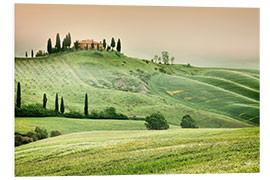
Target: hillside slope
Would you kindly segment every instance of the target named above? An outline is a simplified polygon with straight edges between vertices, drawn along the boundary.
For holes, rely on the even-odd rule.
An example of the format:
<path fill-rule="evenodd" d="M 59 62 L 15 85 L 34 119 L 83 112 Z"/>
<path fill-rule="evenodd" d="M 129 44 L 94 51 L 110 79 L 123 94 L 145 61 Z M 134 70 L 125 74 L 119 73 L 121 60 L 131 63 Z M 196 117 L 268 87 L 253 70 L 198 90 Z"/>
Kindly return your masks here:
<path fill-rule="evenodd" d="M 79 52 L 56 54 L 42 58 L 15 58 L 15 83 L 20 82 L 22 89 L 22 104 L 26 104 L 41 103 L 43 94 L 46 93 L 48 98 L 48 107 L 53 109 L 54 103 L 55 93 L 59 93 L 59 96 L 63 96 L 65 101 L 66 110 L 78 111 L 83 112 L 84 98 L 85 93 L 89 93 L 89 110 L 102 110 L 109 106 L 114 106 L 117 110 L 130 116 L 146 116 L 154 112 L 161 111 L 165 116 L 170 124 L 179 125 L 182 117 L 187 114 L 191 115 L 196 121 L 200 127 L 245 127 L 259 124 L 259 71 L 253 70 L 222 69 L 218 68 L 203 68 L 191 67 L 184 65 L 168 65 L 156 64 L 151 62 L 147 63 L 141 60 L 127 57 L 119 53 L 114 52 L 78 51 Z"/>
<path fill-rule="evenodd" d="M 241 173 L 260 172 L 260 167 L 259 160 L 260 156 L 259 149 L 259 128 L 240 128 L 236 129 L 172 129 L 161 131 L 151 131 L 147 130 L 131 131 L 92 131 L 69 134 L 38 141 L 24 145 L 15 148 L 15 176 L 39 176 L 94 175 L 158 174 L 182 174 L 205 173 Z"/>

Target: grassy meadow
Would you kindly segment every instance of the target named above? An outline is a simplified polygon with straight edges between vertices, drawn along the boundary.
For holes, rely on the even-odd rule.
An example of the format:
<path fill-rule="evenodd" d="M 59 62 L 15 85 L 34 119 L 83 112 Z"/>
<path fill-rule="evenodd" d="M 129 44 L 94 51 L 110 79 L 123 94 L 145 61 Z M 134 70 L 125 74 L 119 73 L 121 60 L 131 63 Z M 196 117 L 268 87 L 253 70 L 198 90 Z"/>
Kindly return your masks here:
<path fill-rule="evenodd" d="M 46 117 L 42 118 L 38 117 L 15 117 L 15 132 L 22 133 L 20 134 L 25 134 L 30 131 L 33 131 L 37 126 L 46 128 L 48 132 L 55 130 L 59 130 L 63 134 L 67 134 L 79 132 L 90 131 L 102 131 L 133 130 L 146 130 L 145 124 L 144 126 L 145 121 L 135 120 L 127 120 L 95 119 L 78 119 L 74 118 L 56 117 Z M 169 125 L 171 129 L 180 128 L 180 126 Z"/>
<path fill-rule="evenodd" d="M 259 126 L 259 71 L 255 70 L 246 70 L 214 68 L 201 68 L 178 64 L 170 65 L 158 64 L 128 57 L 116 52 L 98 51 L 78 51 L 78 52 L 55 54 L 48 57 L 34 58 L 15 58 L 15 83 L 20 82 L 22 90 L 22 104 L 29 104 L 42 103 L 43 92 L 47 94 L 48 100 L 47 107 L 53 109 L 54 107 L 54 101 L 56 93 L 64 97 L 66 112 L 71 111 L 76 111 L 83 112 L 84 100 L 85 93 L 88 93 L 89 101 L 89 111 L 94 110 L 101 111 L 110 106 L 115 107 L 117 111 L 130 116 L 144 117 L 154 112 L 160 111 L 166 118 L 170 124 L 179 125 L 183 116 L 187 114 L 191 115 L 197 122 L 198 126 L 204 128 L 227 128 Z"/>
<path fill-rule="evenodd" d="M 159 112 L 164 115 L 170 126 L 169 130 L 146 130 L 143 120 L 82 119 L 59 117 L 15 117 L 15 132 L 24 134 L 34 130 L 37 126 L 46 128 L 49 133 L 53 130 L 58 130 L 63 134 L 56 137 L 51 137 L 15 147 L 15 176 L 115 175 L 140 174 L 172 174 L 217 173 L 255 173 L 260 171 L 259 130 L 260 118 L 260 77 L 259 70 L 219 68 L 201 68 L 182 64 L 166 65 L 129 57 L 113 51 L 92 51 L 65 52 L 37 58 L 15 58 L 15 84 L 20 81 L 21 87 L 22 106 L 36 103 L 41 104 L 44 92 L 48 97 L 47 108 L 54 109 L 55 93 L 59 93 L 59 99 L 63 96 L 65 105 L 65 112 L 77 111 L 83 114 L 85 93 L 89 94 L 88 99 L 89 112 L 95 110 L 100 112 L 109 107 L 115 107 L 117 112 L 122 113 L 130 117 L 142 118 L 154 113 Z M 190 115 L 195 121 L 199 128 L 193 129 L 186 129 L 179 126 L 184 115 Z"/>
<path fill-rule="evenodd" d="M 150 130 L 98 131 L 92 131 L 69 134 L 38 141 L 15 148 L 15 176 L 62 176 L 71 175 L 106 175 L 149 174 L 182 174 L 205 173 L 240 173 L 259 172 L 259 128 L 240 128 L 238 129 L 174 129 L 159 131 Z"/>

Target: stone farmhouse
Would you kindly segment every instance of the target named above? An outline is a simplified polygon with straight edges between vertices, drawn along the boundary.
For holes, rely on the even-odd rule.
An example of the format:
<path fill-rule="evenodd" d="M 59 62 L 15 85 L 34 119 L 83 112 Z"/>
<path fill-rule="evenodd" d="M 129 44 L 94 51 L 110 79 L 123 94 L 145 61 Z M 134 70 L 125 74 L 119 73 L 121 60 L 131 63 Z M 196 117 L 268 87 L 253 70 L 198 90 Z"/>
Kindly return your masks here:
<path fill-rule="evenodd" d="M 88 44 L 88 49 L 91 49 L 91 44 L 94 43 L 94 49 L 97 49 L 97 45 L 99 44 L 99 48 L 100 50 L 104 50 L 104 48 L 101 42 L 99 42 L 92 40 L 86 39 L 88 40 L 78 40 L 78 44 L 80 49 L 84 49 Z M 74 43 L 74 48 L 75 46 L 75 41 Z"/>

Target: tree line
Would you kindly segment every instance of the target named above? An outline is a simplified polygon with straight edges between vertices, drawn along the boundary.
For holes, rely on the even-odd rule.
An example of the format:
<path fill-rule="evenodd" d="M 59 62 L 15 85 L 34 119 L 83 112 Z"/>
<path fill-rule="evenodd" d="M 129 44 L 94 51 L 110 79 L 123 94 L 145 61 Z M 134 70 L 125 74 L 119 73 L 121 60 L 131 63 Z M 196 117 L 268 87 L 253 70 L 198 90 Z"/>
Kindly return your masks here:
<path fill-rule="evenodd" d="M 70 33 L 66 34 L 61 44 L 60 34 L 58 32 L 56 35 L 56 40 L 55 45 L 53 48 L 52 39 L 50 38 L 48 39 L 47 44 L 47 52 L 37 51 L 36 56 L 35 54 L 36 57 L 48 55 L 46 54 L 52 54 L 61 52 L 66 51 L 70 51 L 71 49 L 72 42 Z M 121 52 L 121 41 L 119 37 L 116 44 L 116 42 L 113 36 L 109 45 L 106 41 L 106 39 L 102 39 L 104 40 L 99 42 L 101 43 L 105 51 L 114 51 L 115 49 L 119 52 Z M 102 50 L 102 49 L 98 43 L 96 49 L 93 41 L 90 45 L 90 47 L 88 47 L 88 43 L 82 50 L 89 50 Z M 79 42 L 75 40 L 74 45 L 74 49 L 77 50 L 81 49 L 79 46 Z M 34 51 L 32 50 L 31 50 L 31 56 L 33 59 L 34 55 Z M 26 50 L 25 54 L 25 57 L 28 57 L 28 52 Z"/>
<path fill-rule="evenodd" d="M 65 108 L 64 99 L 62 96 L 60 102 L 60 107 L 59 104 L 59 98 L 58 93 L 56 93 L 55 98 L 55 103 L 54 110 L 48 109 L 47 108 L 47 101 L 48 101 L 46 93 L 43 94 L 42 106 L 38 104 L 34 105 L 29 105 L 22 107 L 21 104 L 21 86 L 19 81 L 17 84 L 17 94 L 16 99 L 15 116 L 18 117 L 22 117 L 26 116 L 31 117 L 38 117 L 59 116 L 63 116 L 73 118 L 80 118 L 101 119 L 127 119 L 129 118 L 125 115 L 121 113 L 117 113 L 115 108 L 113 107 L 109 107 L 107 108 L 103 111 L 97 112 L 96 110 L 92 110 L 89 114 L 88 107 L 88 96 L 87 92 L 85 95 L 84 108 L 84 112 L 83 116 L 81 113 L 71 111 L 67 113 L 65 113 Z"/>
<path fill-rule="evenodd" d="M 171 64 L 174 64 L 175 57 L 171 57 L 170 59 L 169 54 L 167 51 L 162 51 L 161 54 L 161 56 L 155 55 L 153 59 L 151 59 L 152 62 L 161 64 L 163 61 L 163 64 L 168 64 L 166 65 L 170 64 L 171 61 Z"/>
<path fill-rule="evenodd" d="M 56 38 L 56 42 L 55 47 L 52 46 L 52 42 L 51 38 L 48 39 L 47 44 L 47 50 L 48 54 L 58 53 L 59 52 L 69 50 L 71 49 L 71 42 L 72 44 L 71 38 L 71 34 L 69 33 L 66 35 L 62 42 L 62 47 L 61 45 L 61 41 L 59 33 L 57 33 Z M 121 52 L 121 41 L 119 37 L 116 45 L 116 43 L 114 37 L 112 37 L 110 45 L 106 42 L 106 39 L 102 39 L 104 40 L 99 42 L 101 43 L 104 49 L 105 50 L 110 51 L 114 51 L 115 46 L 118 52 Z M 90 47 L 88 47 L 88 43 L 83 49 L 88 50 L 102 50 L 102 49 L 98 43 L 96 48 L 95 49 L 95 45 L 92 40 L 92 42 L 90 45 Z M 78 40 L 74 42 L 74 48 L 75 50 L 79 50 L 80 48 Z"/>

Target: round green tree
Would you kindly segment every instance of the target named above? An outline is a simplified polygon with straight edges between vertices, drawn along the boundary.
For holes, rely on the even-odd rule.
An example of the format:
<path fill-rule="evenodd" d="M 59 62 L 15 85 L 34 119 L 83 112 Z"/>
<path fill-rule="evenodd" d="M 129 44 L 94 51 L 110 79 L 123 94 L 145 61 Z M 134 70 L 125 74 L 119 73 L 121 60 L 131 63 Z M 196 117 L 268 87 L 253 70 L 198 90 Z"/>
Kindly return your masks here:
<path fill-rule="evenodd" d="M 145 121 L 146 121 L 145 125 L 147 129 L 152 130 L 164 130 L 169 128 L 169 123 L 168 125 L 167 121 L 161 113 L 154 113 L 149 116 L 147 116 Z"/>
<path fill-rule="evenodd" d="M 190 117 L 192 116 L 186 115 L 184 117 L 183 115 L 182 122 L 180 124 L 182 128 L 198 128 L 195 121 Z"/>

